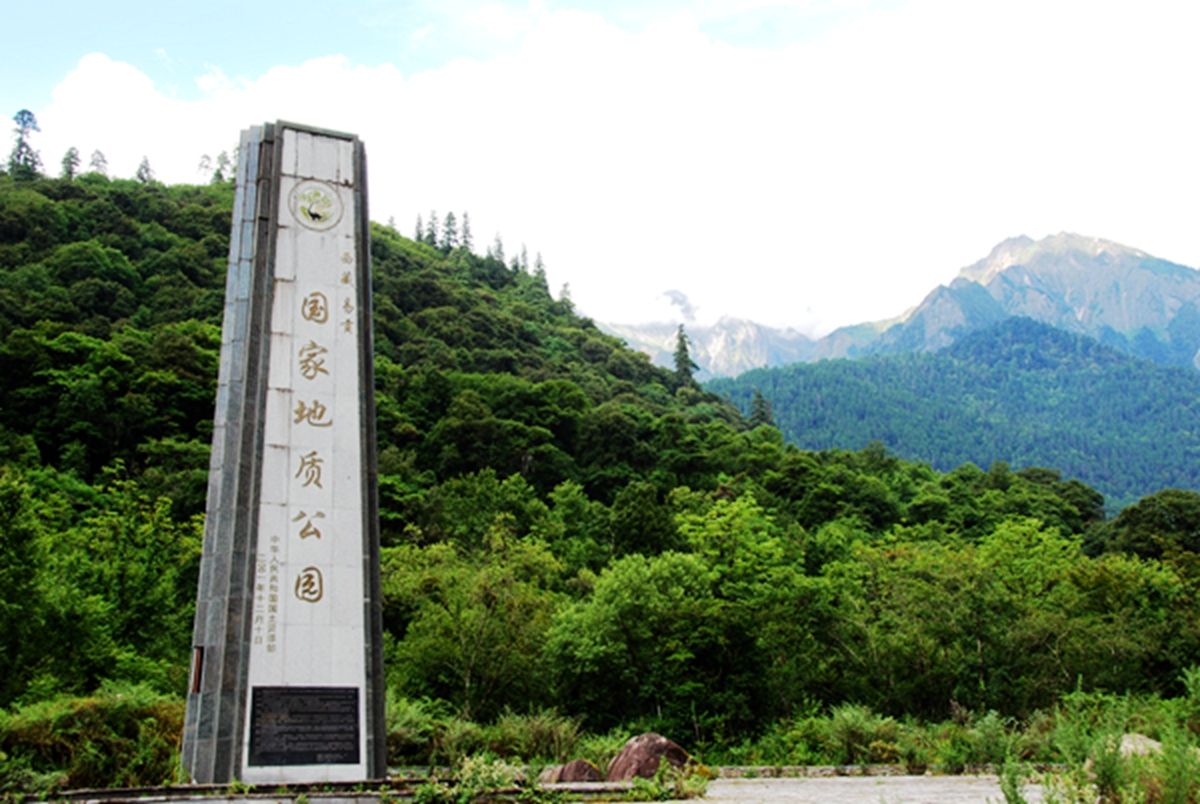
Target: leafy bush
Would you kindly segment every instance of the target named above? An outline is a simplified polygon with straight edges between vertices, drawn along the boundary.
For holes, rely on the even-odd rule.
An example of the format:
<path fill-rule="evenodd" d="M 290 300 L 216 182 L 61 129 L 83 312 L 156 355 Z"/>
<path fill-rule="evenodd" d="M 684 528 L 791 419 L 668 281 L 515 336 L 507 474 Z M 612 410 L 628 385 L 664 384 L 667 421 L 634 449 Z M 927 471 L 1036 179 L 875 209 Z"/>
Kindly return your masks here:
<path fill-rule="evenodd" d="M 554 710 L 545 709 L 523 715 L 507 711 L 492 724 L 481 724 L 451 715 L 447 704 L 442 701 L 407 698 L 388 691 L 386 712 L 388 756 L 390 764 L 419 764 L 455 763 L 470 755 L 487 752 L 497 757 L 526 760 L 566 760 L 580 741 L 579 720 L 561 715 Z"/>
<path fill-rule="evenodd" d="M 140 786 L 166 783 L 175 779 L 184 708 L 183 702 L 139 686 L 107 685 L 93 696 L 81 698 L 62 697 L 22 707 L 11 713 L 0 713 L 0 780 L 6 790 L 45 797 L 63 789 L 114 786 Z"/>
<path fill-rule="evenodd" d="M 590 762 L 602 771 L 606 769 L 609 763 L 620 751 L 632 735 L 630 730 L 618 728 L 603 734 L 584 734 L 580 736 L 575 748 L 575 755 Z"/>
<path fill-rule="evenodd" d="M 897 744 L 899 726 L 893 718 L 876 715 L 869 707 L 853 704 L 844 704 L 833 709 L 828 722 L 827 744 L 829 751 L 835 762 L 842 764 L 895 761 L 899 752 Z"/>
<path fill-rule="evenodd" d="M 520 758 L 528 761 L 538 759 L 564 761 L 573 752 L 580 738 L 580 724 L 577 719 L 564 716 L 553 710 L 544 709 L 525 715 L 505 711 L 486 731 L 489 749 L 499 756 Z"/>
<path fill-rule="evenodd" d="M 499 791 L 509 791 L 517 785 L 522 776 L 520 769 L 505 762 L 476 755 L 464 757 L 458 762 L 455 779 L 445 782 L 434 778 L 414 789 L 413 798 L 417 804 L 468 804 L 474 801 L 491 801 Z"/>
<path fill-rule="evenodd" d="M 388 689 L 386 701 L 386 718 L 388 763 L 393 765 L 408 764 L 429 764 L 437 737 L 443 730 L 447 717 L 444 704 L 424 699 L 411 699 L 400 696 Z"/>

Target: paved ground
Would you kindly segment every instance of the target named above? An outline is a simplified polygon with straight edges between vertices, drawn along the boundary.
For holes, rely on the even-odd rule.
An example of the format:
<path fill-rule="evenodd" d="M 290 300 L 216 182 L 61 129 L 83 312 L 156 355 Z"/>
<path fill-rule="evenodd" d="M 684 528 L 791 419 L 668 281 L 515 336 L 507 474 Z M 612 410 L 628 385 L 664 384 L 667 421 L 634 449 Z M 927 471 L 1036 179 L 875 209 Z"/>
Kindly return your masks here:
<path fill-rule="evenodd" d="M 983 804 L 989 802 L 1003 804 L 1004 800 L 996 775 L 976 776 L 912 776 L 763 779 L 716 779 L 709 783 L 707 794 L 703 801 L 707 804 L 748 804 L 752 802 L 807 802 L 825 804 Z M 1041 788 L 1035 785 L 1027 785 L 1023 792 L 1025 799 L 1032 804 L 1043 801 Z"/>

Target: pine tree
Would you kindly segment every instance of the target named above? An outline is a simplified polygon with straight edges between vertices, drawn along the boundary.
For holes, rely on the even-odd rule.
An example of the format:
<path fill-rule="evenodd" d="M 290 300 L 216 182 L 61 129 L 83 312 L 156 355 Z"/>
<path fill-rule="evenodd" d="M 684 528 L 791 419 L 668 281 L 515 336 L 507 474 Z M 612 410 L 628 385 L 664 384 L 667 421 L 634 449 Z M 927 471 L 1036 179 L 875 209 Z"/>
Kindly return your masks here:
<path fill-rule="evenodd" d="M 78 149 L 73 146 L 71 146 L 64 155 L 61 163 L 62 169 L 61 175 L 63 179 L 72 180 L 76 177 L 81 162 L 81 158 Z"/>
<path fill-rule="evenodd" d="M 462 246 L 468 251 L 473 250 L 473 244 L 468 213 L 465 210 L 462 215 L 462 229 L 461 236 Z"/>
<path fill-rule="evenodd" d="M 457 220 L 455 214 L 451 211 L 445 216 L 442 232 L 441 245 L 442 249 L 448 252 L 456 248 L 459 244 L 459 236 L 457 226 Z"/>
<path fill-rule="evenodd" d="M 755 388 L 752 396 L 749 422 L 752 428 L 764 425 L 774 426 L 773 413 L 770 403 L 761 393 L 759 389 Z"/>
<path fill-rule="evenodd" d="M 135 174 L 135 178 L 140 182 L 146 184 L 154 181 L 154 173 L 146 156 L 143 156 Z"/>
<path fill-rule="evenodd" d="M 689 340 L 683 325 L 680 324 L 677 331 L 676 345 L 674 353 L 674 371 L 678 388 L 695 386 L 693 373 L 700 368 L 692 359 L 690 355 Z"/>
<path fill-rule="evenodd" d="M 216 168 L 212 177 L 212 183 L 221 183 L 227 180 L 232 174 L 232 161 L 227 151 L 221 151 L 216 158 Z"/>
<path fill-rule="evenodd" d="M 14 132 L 18 137 L 8 161 L 8 171 L 15 179 L 26 180 L 35 178 L 39 175 L 41 167 L 41 161 L 39 153 L 33 149 L 29 141 L 31 134 L 40 130 L 35 117 L 28 109 L 22 109 L 16 113 L 13 119 L 16 125 Z"/>
<path fill-rule="evenodd" d="M 529 268 L 529 264 L 527 250 L 525 244 L 522 244 L 520 256 L 520 266 L 522 271 L 528 272 Z"/>
<path fill-rule="evenodd" d="M 502 239 L 499 233 L 497 233 L 492 246 L 489 251 L 489 255 L 503 264 L 505 261 L 505 257 Z"/>
<path fill-rule="evenodd" d="M 93 151 L 89 163 L 90 170 L 101 175 L 107 175 L 107 160 L 105 156 L 99 149 Z"/>
<path fill-rule="evenodd" d="M 532 276 L 542 287 L 548 290 L 547 280 L 544 263 L 539 251 L 536 257 Z"/>
<path fill-rule="evenodd" d="M 438 217 L 435 210 L 431 210 L 430 217 L 427 223 L 425 233 L 423 240 L 428 245 L 436 247 L 438 244 L 437 240 L 438 230 Z"/>
<path fill-rule="evenodd" d="M 417 242 L 423 242 L 424 234 L 424 228 L 422 216 L 418 213 L 416 221 L 413 239 Z"/>

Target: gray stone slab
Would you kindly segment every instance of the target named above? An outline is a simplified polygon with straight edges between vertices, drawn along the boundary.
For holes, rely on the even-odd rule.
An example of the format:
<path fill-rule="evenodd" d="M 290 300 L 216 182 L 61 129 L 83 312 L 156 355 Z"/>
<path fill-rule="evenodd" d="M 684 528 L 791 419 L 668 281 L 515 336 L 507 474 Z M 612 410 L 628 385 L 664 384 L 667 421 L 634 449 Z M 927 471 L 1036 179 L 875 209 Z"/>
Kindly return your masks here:
<path fill-rule="evenodd" d="M 985 804 L 1005 801 L 996 775 L 962 776 L 928 776 L 877 776 L 765 779 L 718 779 L 711 781 L 703 801 L 715 804 L 748 804 L 752 802 L 792 802 L 800 804 L 924 804 L 929 801 L 938 804 Z M 1027 801 L 1033 804 L 1043 801 L 1043 791 L 1039 785 L 1027 785 L 1023 792 Z"/>

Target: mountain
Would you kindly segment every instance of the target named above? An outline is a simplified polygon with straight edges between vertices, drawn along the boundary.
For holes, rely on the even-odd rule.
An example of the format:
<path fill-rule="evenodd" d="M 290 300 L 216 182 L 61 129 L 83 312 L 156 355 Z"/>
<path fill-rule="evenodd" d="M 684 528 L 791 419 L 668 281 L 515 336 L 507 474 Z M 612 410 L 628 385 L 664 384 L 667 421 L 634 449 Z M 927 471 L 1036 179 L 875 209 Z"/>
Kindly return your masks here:
<path fill-rule="evenodd" d="M 711 325 L 684 325 L 691 347 L 690 355 L 700 367 L 696 376 L 700 381 L 719 376 L 733 376 L 757 367 L 779 365 L 815 359 L 815 344 L 810 338 L 793 329 L 777 329 L 739 318 L 723 317 Z M 617 324 L 600 324 L 603 330 L 624 340 L 633 348 L 648 355 L 654 364 L 664 367 L 672 367 L 678 324 L 664 322 L 639 325 Z"/>
<path fill-rule="evenodd" d="M 1195 574 L 1200 495 L 1165 491 L 1106 523 L 1099 493 L 1055 470 L 960 467 L 944 474 L 881 449 L 802 451 L 769 427 L 751 427 L 732 406 L 628 349 L 548 292 L 544 277 L 471 252 L 373 226 L 371 243 L 383 629 L 391 706 L 420 729 L 393 729 L 387 742 L 395 765 L 443 762 L 446 728 L 464 736 L 463 752 L 526 741 L 503 737 L 542 727 L 550 709 L 570 734 L 651 728 L 743 754 L 748 740 L 786 733 L 801 715 L 851 702 L 896 719 L 945 718 L 949 704 L 1033 722 L 1084 679 L 1097 694 L 1165 696 L 1200 650 L 1200 583 Z M 155 783 L 173 774 L 189 668 L 233 193 L 230 184 L 178 188 L 101 176 L 20 180 L 0 173 L 0 719 L 0 788 L 47 801 L 63 789 Z M 796 391 L 787 410 L 816 420 L 849 413 L 873 436 L 880 420 L 944 448 L 980 446 L 980 454 L 1004 454 L 997 433 L 1024 425 L 1026 443 L 1059 444 L 1063 469 L 1103 464 L 1109 486 L 1152 469 L 1200 466 L 1186 422 L 1196 422 L 1199 373 L 1157 369 L 1090 341 L 1031 322 L 1004 321 L 996 331 L 970 333 L 944 352 L 825 362 L 798 368 L 847 378 Z M 1159 432 L 1121 424 L 1144 415 Z M 878 332 L 870 327 L 846 334 L 847 343 Z M 1104 436 L 1109 453 L 1087 452 Z M 1060 390 L 1056 375 L 1078 378 Z M 1146 560 L 1111 554 L 1128 548 Z"/>
<path fill-rule="evenodd" d="M 777 330 L 740 319 L 723 319 L 711 327 L 687 326 L 702 379 L 736 375 L 748 369 L 843 357 L 941 350 L 970 332 L 986 328 L 1012 316 L 1027 317 L 1067 331 L 1089 336 L 1117 350 L 1161 364 L 1200 367 L 1200 271 L 1150 256 L 1142 251 L 1098 238 L 1062 233 L 1036 241 L 1024 236 L 1002 241 L 983 259 L 962 269 L 952 283 L 934 288 L 918 306 L 892 319 L 846 326 L 814 341 L 793 330 Z M 608 325 L 602 327 L 651 357 L 657 365 L 671 366 L 676 324 Z"/>
<path fill-rule="evenodd" d="M 969 332 L 988 327 L 1009 316 L 1024 316 L 1064 330 L 1088 336 L 1114 348 L 1165 365 L 1200 366 L 1200 271 L 1150 256 L 1145 252 L 1102 239 L 1062 233 L 1036 241 L 1024 236 L 1010 239 L 998 244 L 987 257 L 963 269 L 952 284 L 935 289 L 901 321 L 884 331 L 867 350 L 876 353 L 937 351 Z"/>
<path fill-rule="evenodd" d="M 857 360 L 839 359 L 750 372 L 732 380 L 716 380 L 707 385 L 747 410 L 756 389 L 771 403 L 776 423 L 789 441 L 805 449 L 860 448 L 876 440 L 905 458 L 922 460 L 943 471 L 968 462 L 983 466 L 1002 460 L 1016 467 L 1051 466 L 1100 490 L 1118 508 L 1147 492 L 1167 487 L 1200 488 L 1200 374 L 1188 369 L 1155 365 L 1089 339 L 1024 317 L 1012 317 L 965 335 L 943 351 L 870 356 Z"/>

